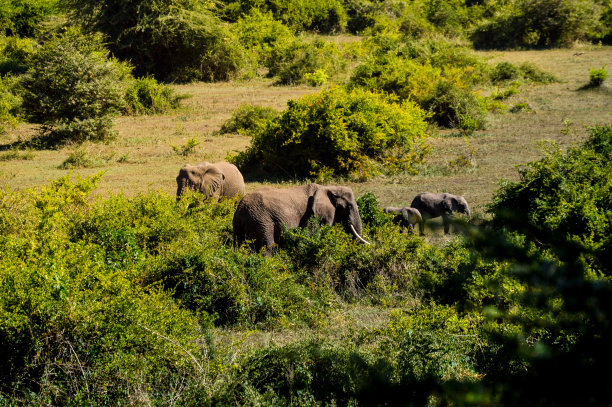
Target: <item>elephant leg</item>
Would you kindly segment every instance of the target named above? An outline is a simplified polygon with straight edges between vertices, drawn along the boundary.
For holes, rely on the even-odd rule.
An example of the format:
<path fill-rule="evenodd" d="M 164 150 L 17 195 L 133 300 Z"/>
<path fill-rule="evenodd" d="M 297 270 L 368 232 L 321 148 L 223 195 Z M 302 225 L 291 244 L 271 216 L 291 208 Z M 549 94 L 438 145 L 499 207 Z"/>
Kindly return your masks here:
<path fill-rule="evenodd" d="M 424 224 L 425 220 L 424 218 L 418 222 L 419 228 L 419 234 L 422 236 L 424 236 Z"/>
<path fill-rule="evenodd" d="M 450 229 L 451 221 L 451 217 L 448 215 L 443 215 L 442 218 L 443 218 L 444 232 L 446 234 L 448 234 Z"/>

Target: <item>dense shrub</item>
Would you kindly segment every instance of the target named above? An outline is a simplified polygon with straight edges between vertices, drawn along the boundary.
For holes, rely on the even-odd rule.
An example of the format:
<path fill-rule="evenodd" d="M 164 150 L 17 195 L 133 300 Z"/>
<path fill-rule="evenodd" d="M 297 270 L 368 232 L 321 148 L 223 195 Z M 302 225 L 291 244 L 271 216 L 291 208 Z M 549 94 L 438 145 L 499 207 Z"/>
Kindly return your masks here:
<path fill-rule="evenodd" d="M 473 84 L 482 81 L 485 76 L 486 66 L 464 47 L 456 46 L 444 41 L 432 40 L 419 42 L 413 41 L 405 42 L 395 36 L 378 36 L 373 39 L 370 45 L 375 53 L 355 69 L 350 79 L 351 85 L 371 90 L 379 90 L 399 96 L 403 100 L 413 100 L 431 114 L 431 119 L 442 126 L 457 127 L 467 130 L 474 130 L 484 127 L 486 109 L 472 89 Z"/>
<path fill-rule="evenodd" d="M 131 399 L 163 399 L 171 393 L 174 377 L 177 372 L 185 379 L 185 388 L 198 388 L 197 375 L 204 373 L 200 362 L 207 349 L 198 339 L 206 332 L 193 316 L 178 307 L 169 296 L 154 287 L 144 288 L 133 278 L 143 251 L 134 251 L 129 239 L 105 239 L 106 246 L 72 239 L 72 226 L 87 210 L 89 195 L 100 176 L 72 182 L 67 176 L 41 188 L 20 193 L 4 190 L 0 191 L 0 247 L 3 254 L 0 259 L 0 391 L 2 399 L 18 404 L 38 404 L 43 402 L 59 406 L 83 399 L 94 405 Z M 127 260 L 119 268 L 109 261 L 118 257 Z"/>
<path fill-rule="evenodd" d="M 331 76 L 342 71 L 344 69 L 346 62 L 336 44 L 319 39 L 302 37 L 298 37 L 293 40 L 284 42 L 276 46 L 266 64 L 266 66 L 269 70 L 268 75 L 277 78 L 277 83 L 284 85 L 304 83 L 307 82 L 306 75 L 321 71 L 327 75 Z"/>
<path fill-rule="evenodd" d="M 28 67 L 28 60 L 34 50 L 36 43 L 33 39 L 23 39 L 14 36 L 0 38 L 0 75 L 13 74 L 21 74 L 27 71 Z"/>
<path fill-rule="evenodd" d="M 117 3 L 107 2 L 72 0 L 63 0 L 71 10 L 73 16 L 89 30 L 105 34 L 109 40 L 108 46 L 115 56 L 128 61 L 135 66 L 135 71 L 138 76 L 150 74 L 161 80 L 177 80 L 181 81 L 198 80 L 226 80 L 236 75 L 241 68 L 244 58 L 244 51 L 236 39 L 225 25 L 207 9 L 208 5 L 202 2 L 178 0 L 134 0 Z"/>
<path fill-rule="evenodd" d="M 535 48 L 561 46 L 569 46 L 573 41 L 586 39 L 599 29 L 598 25 L 601 11 L 601 7 L 591 0 L 515 0 L 489 21 L 484 23 L 476 29 L 472 36 L 475 48 L 493 48 L 504 49 L 522 47 Z"/>
<path fill-rule="evenodd" d="M 302 405 L 335 404 L 344 405 L 402 405 L 408 399 L 416 405 L 426 405 L 434 399 L 442 404 L 462 399 L 451 391 L 457 387 L 457 382 L 472 382 L 477 376 L 473 369 L 473 356 L 476 352 L 477 344 L 473 321 L 460 316 L 451 308 L 432 305 L 406 314 L 399 312 L 393 313 L 387 325 L 357 338 L 349 337 L 337 342 L 326 339 L 308 339 L 286 345 L 274 345 L 265 347 L 244 359 L 234 386 L 227 388 L 213 399 L 215 404 L 225 404 L 231 400 L 240 403 L 257 400 L 281 405 L 295 403 Z"/>
<path fill-rule="evenodd" d="M 127 88 L 125 97 L 126 103 L 125 112 L 129 114 L 159 114 L 178 107 L 181 100 L 188 96 L 180 95 L 176 95 L 173 89 L 166 85 L 158 83 L 153 77 L 143 77 L 134 80 Z"/>
<path fill-rule="evenodd" d="M 522 286 L 515 305 L 510 308 L 495 307 L 491 313 L 491 323 L 486 329 L 496 333 L 490 336 L 493 341 L 506 344 L 491 355 L 500 360 L 506 358 L 519 368 L 498 372 L 491 368 L 490 380 L 483 381 L 488 392 L 495 388 L 502 404 L 512 404 L 519 400 L 531 400 L 530 405 L 542 404 L 561 405 L 566 404 L 599 405 L 612 395 L 597 372 L 605 367 L 612 359 L 608 344 L 612 336 L 610 320 L 612 285 L 610 281 L 611 269 L 610 214 L 612 207 L 609 191 L 612 170 L 609 165 L 612 141 L 612 126 L 592 127 L 590 137 L 583 145 L 570 147 L 565 153 L 552 145 L 542 159 L 530 163 L 520 171 L 520 181 L 505 183 L 495 195 L 490 210 L 494 217 L 492 226 L 474 235 L 473 248 L 489 257 L 505 263 L 504 274 Z M 496 329 L 500 323 L 512 328 L 507 332 Z M 492 289 L 500 287 L 499 282 L 492 285 Z"/>
<path fill-rule="evenodd" d="M 57 0 L 7 0 L 0 3 L 0 33 L 9 36 L 15 35 L 21 37 L 35 37 L 39 32 L 41 24 L 45 18 L 58 11 Z"/>
<path fill-rule="evenodd" d="M 264 1 L 254 0 L 222 0 L 226 4 L 222 12 L 230 21 L 235 21 L 244 16 L 254 13 L 258 10 L 262 12 L 271 12 L 275 19 L 296 30 L 308 30 L 323 33 L 333 33 L 343 31 L 346 25 L 346 13 L 341 0 L 301 0 L 297 1 L 289 0 L 268 0 Z"/>
<path fill-rule="evenodd" d="M 16 84 L 14 79 L 8 76 L 2 77 L 0 75 L 0 134 L 4 133 L 8 127 L 14 127 L 17 123 L 20 116 L 19 112 L 21 103 L 21 98 L 16 94 L 18 93 L 15 89 Z"/>
<path fill-rule="evenodd" d="M 219 134 L 235 133 L 246 134 L 250 134 L 257 131 L 263 127 L 270 121 L 277 117 L 279 113 L 278 111 L 272 108 L 246 104 L 240 106 L 232 112 L 232 116 L 224 122 L 219 130 Z"/>
<path fill-rule="evenodd" d="M 43 132 L 49 140 L 54 142 L 94 140 L 105 140 L 111 136 L 111 116 L 120 110 L 124 103 L 124 82 L 129 77 L 130 67 L 108 57 L 108 53 L 104 50 L 98 37 L 84 36 L 75 31 L 69 31 L 64 34 L 48 40 L 32 57 L 31 68 L 23 82 L 23 105 L 26 113 L 32 121 L 43 124 Z"/>
<path fill-rule="evenodd" d="M 427 152 L 424 142 L 427 136 L 426 132 L 425 113 L 415 105 L 407 101 L 402 104 L 396 104 L 389 97 L 359 90 L 348 91 L 339 87 L 288 102 L 288 109 L 253 135 L 251 147 L 236 158 L 236 162 L 244 169 L 251 167 L 281 170 L 287 175 L 303 177 L 320 174 L 352 174 L 359 177 L 367 177 L 381 171 L 412 171 L 416 164 L 420 163 Z"/>
<path fill-rule="evenodd" d="M 271 12 L 264 13 L 256 9 L 247 15 L 244 15 L 232 25 L 232 29 L 236 34 L 240 42 L 244 45 L 246 49 L 253 53 L 258 63 L 264 66 L 268 66 L 272 63 L 271 58 L 275 53 L 275 49 L 283 44 L 292 40 L 294 32 L 280 21 L 274 19 Z"/>
<path fill-rule="evenodd" d="M 609 77 L 607 76 L 609 76 L 605 66 L 599 69 L 591 69 L 589 73 L 589 82 L 586 87 L 598 87 L 602 85 L 604 81 Z"/>
<path fill-rule="evenodd" d="M 612 208 L 608 185 L 612 171 L 609 146 L 612 139 L 612 126 L 604 126 L 591 129 L 591 137 L 584 146 L 570 148 L 566 153 L 553 146 L 547 150 L 544 159 L 530 163 L 520 170 L 520 182 L 506 183 L 495 196 L 491 208 L 492 213 L 503 220 L 512 213 L 524 213 L 526 223 L 520 223 L 526 227 L 530 235 L 536 236 L 544 243 L 555 236 L 547 236 L 548 231 L 576 240 L 592 251 L 587 261 L 597 270 L 604 268 L 612 259 L 610 235 L 612 226 L 609 215 Z"/>
<path fill-rule="evenodd" d="M 432 113 L 437 123 L 442 126 L 470 131 L 484 128 L 486 113 L 485 108 L 474 93 L 469 89 L 464 88 L 448 80 L 441 80 L 436 85 L 431 94 L 427 95 L 421 103 L 427 111 Z"/>

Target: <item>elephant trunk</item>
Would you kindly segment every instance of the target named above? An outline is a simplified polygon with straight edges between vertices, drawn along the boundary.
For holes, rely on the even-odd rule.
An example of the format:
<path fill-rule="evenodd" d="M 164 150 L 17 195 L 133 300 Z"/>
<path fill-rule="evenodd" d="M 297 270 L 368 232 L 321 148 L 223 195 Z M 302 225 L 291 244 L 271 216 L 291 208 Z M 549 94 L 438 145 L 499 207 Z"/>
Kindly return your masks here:
<path fill-rule="evenodd" d="M 180 200 L 181 196 L 182 196 L 185 189 L 187 185 L 187 180 L 186 178 L 182 178 L 176 181 L 178 185 L 177 188 L 177 201 Z"/>

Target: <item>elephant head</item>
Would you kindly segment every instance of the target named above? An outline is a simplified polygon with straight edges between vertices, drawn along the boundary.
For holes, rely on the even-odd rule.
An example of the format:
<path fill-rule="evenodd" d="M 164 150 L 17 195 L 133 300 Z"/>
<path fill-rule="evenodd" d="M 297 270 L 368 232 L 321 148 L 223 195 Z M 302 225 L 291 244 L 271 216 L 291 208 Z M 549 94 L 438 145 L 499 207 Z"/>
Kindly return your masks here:
<path fill-rule="evenodd" d="M 320 186 L 312 196 L 311 213 L 320 218 L 329 225 L 337 223 L 341 223 L 344 227 L 347 233 L 352 234 L 360 243 L 370 244 L 361 237 L 362 231 L 362 225 L 357 203 L 350 188 L 341 186 Z"/>
<path fill-rule="evenodd" d="M 457 195 L 446 194 L 448 195 L 444 198 L 444 203 L 448 212 L 451 213 L 457 213 L 455 212 L 463 213 L 470 217 L 471 215 L 469 207 L 464 197 Z"/>
<path fill-rule="evenodd" d="M 204 162 L 194 166 L 187 164 L 181 169 L 176 179 L 177 183 L 177 199 L 181 197 L 187 188 L 193 191 L 200 191 L 207 198 L 213 196 L 218 197 L 225 178 L 223 172 L 217 166 L 207 162 Z"/>
<path fill-rule="evenodd" d="M 216 200 L 222 198 L 231 198 L 245 195 L 245 185 L 243 177 L 238 168 L 234 165 L 227 162 L 222 161 L 213 163 L 204 162 L 194 166 L 188 164 L 180 170 L 177 180 L 177 201 L 187 188 L 196 191 L 200 191 L 207 198 L 212 197 Z"/>

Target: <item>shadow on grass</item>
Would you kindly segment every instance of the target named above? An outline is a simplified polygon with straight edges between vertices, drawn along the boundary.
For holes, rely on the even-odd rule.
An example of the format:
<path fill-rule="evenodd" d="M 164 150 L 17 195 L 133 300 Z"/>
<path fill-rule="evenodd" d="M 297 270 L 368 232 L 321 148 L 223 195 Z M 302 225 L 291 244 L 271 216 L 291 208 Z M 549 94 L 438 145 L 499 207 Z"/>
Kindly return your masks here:
<path fill-rule="evenodd" d="M 0 144 L 0 151 L 19 150 L 31 149 L 32 150 L 55 150 L 68 145 L 77 143 L 69 140 L 59 139 L 49 134 L 42 133 L 42 132 L 28 140 L 19 139 L 16 141 L 4 144 Z"/>
<path fill-rule="evenodd" d="M 606 93 L 610 93 L 611 89 L 607 86 L 602 84 L 594 84 L 588 83 L 576 89 L 576 91 L 582 92 L 583 91 L 592 91 Z"/>

